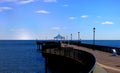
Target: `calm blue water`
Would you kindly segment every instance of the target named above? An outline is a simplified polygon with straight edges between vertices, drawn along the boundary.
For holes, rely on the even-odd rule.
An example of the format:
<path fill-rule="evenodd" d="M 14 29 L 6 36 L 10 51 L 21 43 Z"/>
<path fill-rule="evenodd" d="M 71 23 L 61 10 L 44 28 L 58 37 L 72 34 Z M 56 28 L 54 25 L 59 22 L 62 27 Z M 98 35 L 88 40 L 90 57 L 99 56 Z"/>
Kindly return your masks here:
<path fill-rule="evenodd" d="M 120 49 L 120 40 L 95 40 L 95 44 L 97 45 L 101 45 L 114 47 L 119 47 Z M 92 44 L 93 44 L 93 40 L 82 40 L 81 42 L 83 43 Z"/>
<path fill-rule="evenodd" d="M 34 41 L 6 41 L 8 40 L 4 41 L 1 40 L 0 43 L 0 73 L 45 73 L 45 60 L 42 56 L 41 53 L 36 51 L 36 42 Z"/>

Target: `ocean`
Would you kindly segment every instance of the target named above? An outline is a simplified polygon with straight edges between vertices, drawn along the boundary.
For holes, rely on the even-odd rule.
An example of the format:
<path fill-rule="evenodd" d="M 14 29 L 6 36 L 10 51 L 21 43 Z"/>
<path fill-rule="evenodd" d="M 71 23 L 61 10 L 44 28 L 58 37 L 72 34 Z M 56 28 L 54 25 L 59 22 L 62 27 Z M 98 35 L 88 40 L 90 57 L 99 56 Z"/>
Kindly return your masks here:
<path fill-rule="evenodd" d="M 116 47 L 120 48 L 120 40 L 95 40 L 95 44 L 97 45 L 108 46 L 112 47 Z M 81 40 L 81 43 L 93 44 L 93 40 Z"/>
<path fill-rule="evenodd" d="M 41 52 L 39 52 L 37 51 L 36 40 L 0 40 L 0 73 L 46 73 L 45 68 L 46 70 L 45 65 L 45 59 L 42 55 Z M 95 41 L 96 45 L 102 45 L 107 46 L 120 47 L 120 40 L 97 40 Z M 91 40 L 82 40 L 81 42 L 84 43 L 91 44 L 94 42 Z M 52 73 L 53 72 L 49 72 L 52 70 L 48 70 L 48 73 Z"/>
<path fill-rule="evenodd" d="M 42 54 L 36 50 L 36 41 L 32 40 L 27 41 L 13 40 L 15 41 L 11 40 L 1 40 L 0 43 L 0 73 L 45 73 L 45 60 L 42 56 Z"/>

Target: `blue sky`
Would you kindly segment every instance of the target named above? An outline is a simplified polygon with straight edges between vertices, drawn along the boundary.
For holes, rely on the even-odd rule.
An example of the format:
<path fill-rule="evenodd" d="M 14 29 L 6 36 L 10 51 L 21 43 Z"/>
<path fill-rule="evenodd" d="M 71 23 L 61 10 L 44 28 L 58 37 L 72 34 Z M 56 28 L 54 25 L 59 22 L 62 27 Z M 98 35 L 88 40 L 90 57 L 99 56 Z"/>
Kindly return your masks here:
<path fill-rule="evenodd" d="M 120 0 L 0 0 L 0 38 L 1 40 L 12 39 L 10 40 L 17 39 L 23 40 L 34 39 L 51 39 L 58 34 L 60 34 L 66 37 L 68 36 L 70 39 L 70 34 L 74 35 L 73 36 L 73 39 L 77 39 L 77 35 L 79 31 L 80 33 L 80 38 L 84 40 L 93 39 L 93 27 L 97 28 L 96 29 L 96 39 L 101 40 L 120 40 L 120 4 Z"/>

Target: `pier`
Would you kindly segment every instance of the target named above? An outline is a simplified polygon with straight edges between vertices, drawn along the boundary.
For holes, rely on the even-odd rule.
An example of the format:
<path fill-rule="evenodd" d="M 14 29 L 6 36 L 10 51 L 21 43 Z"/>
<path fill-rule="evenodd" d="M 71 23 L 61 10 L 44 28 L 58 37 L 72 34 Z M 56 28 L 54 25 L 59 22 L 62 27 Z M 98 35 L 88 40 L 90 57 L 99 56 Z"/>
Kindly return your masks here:
<path fill-rule="evenodd" d="M 69 62 L 71 63 L 67 64 L 71 66 L 68 66 L 65 68 L 66 72 L 68 67 L 69 67 L 68 73 L 70 69 L 71 72 L 69 73 L 75 73 L 73 72 L 80 73 L 93 73 L 96 62 L 96 60 L 94 56 L 95 55 L 93 55 L 90 53 L 80 50 L 79 50 L 72 48 L 63 46 L 60 42 L 56 42 L 50 41 L 48 42 L 44 42 L 40 43 L 42 42 L 37 42 L 38 48 L 39 50 L 39 45 L 42 45 L 42 49 L 39 51 L 42 51 L 44 57 L 47 58 L 48 62 L 51 62 L 49 61 L 56 63 L 54 62 L 58 61 L 58 63 L 65 62 L 65 64 Z M 75 68 L 77 69 L 74 69 Z"/>
<path fill-rule="evenodd" d="M 72 47 L 76 49 L 83 50 L 87 52 L 89 52 L 93 54 L 96 58 L 96 65 L 97 65 L 103 68 L 104 70 L 105 68 L 106 73 L 120 73 L 120 56 L 112 56 L 112 53 L 98 50 L 93 50 L 89 48 L 84 47 L 75 45 L 69 45 L 69 47 Z M 101 71 L 98 67 L 97 72 L 95 70 L 95 73 L 99 73 L 99 71 Z M 64 43 L 63 45 L 65 45 Z M 104 48 L 104 47 L 103 46 L 103 48 Z M 103 70 L 102 69 L 102 71 L 103 71 Z"/>
<path fill-rule="evenodd" d="M 119 48 L 104 46 L 95 45 L 85 44 L 78 42 L 69 42 L 69 44 L 65 41 L 61 43 L 59 42 L 61 41 L 50 41 L 52 42 L 47 42 L 45 43 L 44 41 L 44 45 L 42 45 L 42 49 L 43 55 L 47 58 L 51 60 L 52 59 L 65 59 L 63 60 L 68 59 L 65 61 L 72 60 L 71 62 L 73 62 L 78 63 L 73 66 L 81 65 L 80 67 L 79 66 L 78 66 L 80 69 L 84 69 L 86 70 L 80 73 L 119 73 L 120 71 L 120 57 L 118 56 L 112 56 L 112 50 L 110 49 L 114 48 L 116 49 L 118 54 L 119 54 Z M 38 45 L 43 44 L 43 42 L 41 43 L 38 42 L 37 45 L 40 46 Z M 94 50 L 91 48 L 95 48 L 95 50 Z M 81 68 L 81 66 L 83 66 L 83 68 Z"/>

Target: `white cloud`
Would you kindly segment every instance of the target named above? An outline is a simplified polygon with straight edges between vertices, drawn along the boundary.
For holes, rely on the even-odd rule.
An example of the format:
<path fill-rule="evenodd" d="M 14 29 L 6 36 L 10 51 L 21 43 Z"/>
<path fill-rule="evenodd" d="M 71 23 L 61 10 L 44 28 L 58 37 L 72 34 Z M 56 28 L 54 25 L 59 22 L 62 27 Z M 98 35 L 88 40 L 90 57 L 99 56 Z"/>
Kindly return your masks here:
<path fill-rule="evenodd" d="M 26 4 L 36 1 L 34 0 L 22 0 L 17 2 L 19 3 L 17 4 Z"/>
<path fill-rule="evenodd" d="M 106 21 L 102 22 L 102 24 L 115 24 L 113 22 L 109 21 Z"/>
<path fill-rule="evenodd" d="M 43 0 L 43 2 L 57 2 L 57 0 Z"/>
<path fill-rule="evenodd" d="M 69 17 L 70 20 L 72 20 L 76 19 L 76 17 Z"/>
<path fill-rule="evenodd" d="M 45 14 L 50 14 L 50 12 L 45 10 L 39 10 L 37 11 L 36 12 L 36 13 Z"/>
<path fill-rule="evenodd" d="M 4 11 L 5 10 L 11 10 L 13 8 L 9 7 L 0 7 L 0 12 Z"/>
<path fill-rule="evenodd" d="M 82 15 L 81 18 L 88 18 L 88 15 Z"/>
<path fill-rule="evenodd" d="M 1 4 L 3 2 L 10 2 L 18 4 L 26 4 L 36 1 L 34 0 L 0 0 Z"/>

